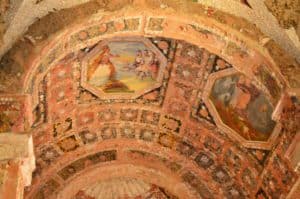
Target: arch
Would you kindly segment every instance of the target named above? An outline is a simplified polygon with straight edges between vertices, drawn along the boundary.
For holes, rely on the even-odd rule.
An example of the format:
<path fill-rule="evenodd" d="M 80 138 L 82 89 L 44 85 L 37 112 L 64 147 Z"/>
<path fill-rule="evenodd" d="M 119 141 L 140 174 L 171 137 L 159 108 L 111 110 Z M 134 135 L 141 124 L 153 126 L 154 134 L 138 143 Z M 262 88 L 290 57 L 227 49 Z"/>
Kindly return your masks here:
<path fill-rule="evenodd" d="M 55 162 L 51 163 L 51 166 L 38 177 L 36 177 L 30 190 L 26 195 L 26 198 L 32 198 L 41 191 L 50 190 L 54 193 L 58 193 L 62 198 L 75 195 L 77 191 L 84 187 L 94 183 L 99 180 L 122 176 L 141 179 L 166 189 L 172 194 L 181 198 L 189 197 L 194 198 L 198 198 L 200 193 L 203 197 L 220 195 L 219 191 L 215 191 L 219 185 L 208 181 L 210 177 L 198 174 L 199 172 L 206 173 L 206 171 L 197 166 L 189 160 L 176 152 L 164 149 L 160 146 L 154 146 L 150 147 L 148 142 L 143 143 L 134 141 L 127 141 L 120 139 L 116 140 L 106 141 L 83 147 L 75 151 L 69 153 Z M 69 172 L 69 168 L 76 168 L 76 173 Z M 53 184 L 56 184 L 53 189 Z M 200 175 L 203 179 L 200 179 Z M 112 170 L 115 172 L 110 172 Z"/>
<path fill-rule="evenodd" d="M 105 180 L 113 178 L 122 177 L 127 177 L 139 179 L 143 180 L 146 182 L 157 185 L 168 190 L 172 194 L 180 198 L 197 198 L 196 194 L 191 192 L 181 181 L 180 179 L 177 179 L 172 176 L 165 173 L 162 173 L 156 170 L 154 171 L 148 168 L 144 168 L 137 165 L 131 164 L 122 164 L 114 166 L 112 165 L 101 167 L 95 168 L 87 173 L 84 174 L 84 180 L 81 176 L 76 179 L 76 178 L 69 182 L 67 186 L 62 189 L 57 198 L 59 199 L 72 198 L 69 196 L 74 196 L 78 190 L 85 187 L 90 185 L 100 180 Z M 76 183 L 76 189 L 75 185 Z"/>
<path fill-rule="evenodd" d="M 273 41 L 267 41 L 264 35 L 251 24 L 240 20 L 235 28 L 228 23 L 240 19 L 224 14 L 227 20 L 224 24 L 218 17 L 218 11 L 209 19 L 210 12 L 196 14 L 167 9 L 156 10 L 146 7 L 142 11 L 138 0 L 132 5 L 111 11 L 101 11 L 77 24 L 69 25 L 37 43 L 28 36 L 33 48 L 11 52 L 24 69 L 24 73 L 17 74 L 19 81 L 12 83 L 12 91 L 4 85 L 4 91 L 20 93 L 20 104 L 17 95 L 0 98 L 0 105 L 11 114 L 4 118 L 17 129 L 28 130 L 33 134 L 38 167 L 35 173 L 33 183 L 26 191 L 26 198 L 39 198 L 41 193 L 58 192 L 62 198 L 73 195 L 81 188 L 94 183 L 92 175 L 100 175 L 104 172 L 107 178 L 114 176 L 125 176 L 142 179 L 166 189 L 175 195 L 185 198 L 245 198 L 268 194 L 273 195 L 272 184 L 287 172 L 291 184 L 296 175 L 288 170 L 288 163 L 282 162 L 277 152 L 282 154 L 292 136 L 285 133 L 287 126 L 280 127 L 282 122 L 281 113 L 284 109 L 283 95 L 292 87 L 296 87 L 299 83 L 283 65 L 288 65 L 288 69 L 299 66 L 277 48 Z M 167 60 L 159 84 L 148 87 L 129 99 L 125 95 L 121 97 L 103 97 L 101 92 L 86 81 L 81 81 L 85 74 L 81 64 L 84 57 L 94 49 L 95 45 L 111 40 L 142 37 L 162 60 Z M 248 134 L 249 126 L 234 129 L 232 123 L 228 123 L 217 109 L 216 101 L 212 101 L 212 91 L 216 82 L 229 76 L 242 77 L 240 82 L 233 82 L 239 86 L 239 98 L 229 104 L 239 108 L 232 115 L 240 121 L 247 119 L 247 112 L 240 107 L 247 107 L 252 98 L 259 96 L 266 103 L 258 109 L 266 114 L 271 125 L 262 139 L 254 139 Z M 132 172 L 108 176 L 107 171 L 117 171 L 122 167 Z M 14 124 L 8 120 L 16 115 L 14 111 L 21 115 L 25 112 L 29 119 L 24 119 L 20 116 Z M 280 169 L 280 174 L 272 179 L 269 174 Z M 170 186 L 173 179 L 180 188 Z M 137 170 L 145 173 L 145 177 L 137 174 Z M 79 182 L 84 176 L 89 179 L 85 182 Z M 286 183 L 279 181 L 279 186 Z M 291 185 L 284 186 L 279 191 Z M 239 104 L 235 101 L 246 102 Z M 153 174 L 154 169 L 159 172 Z"/>
<path fill-rule="evenodd" d="M 193 17 L 186 15 L 180 15 L 167 12 L 158 16 L 151 10 L 146 10 L 142 12 L 131 10 L 123 10 L 116 13 L 104 13 L 99 20 L 96 19 L 88 20 L 80 25 L 77 25 L 58 35 L 53 38 L 51 43 L 44 47 L 40 54 L 30 64 L 30 68 L 26 75 L 22 93 L 32 92 L 29 90 L 37 90 L 31 88 L 35 83 L 35 79 L 40 79 L 48 70 L 51 65 L 58 63 L 60 59 L 72 52 L 75 52 L 87 46 L 95 44 L 98 40 L 119 36 L 145 36 L 164 37 L 182 40 L 206 49 L 215 54 L 223 58 L 230 63 L 237 69 L 243 73 L 255 76 L 255 70 L 261 65 L 266 65 L 266 71 L 273 71 L 275 76 L 281 87 L 286 87 L 288 84 L 279 71 L 276 64 L 267 52 L 256 42 L 247 38 L 235 30 L 228 30 L 228 28 L 212 20 L 199 17 Z M 104 26 L 104 33 L 95 33 L 95 29 L 102 26 L 113 25 L 118 22 L 127 23 L 135 20 L 138 24 L 131 30 L 116 29 L 107 34 Z M 157 23 L 154 21 L 158 21 L 160 30 L 151 30 L 152 23 Z M 247 66 L 243 65 L 247 62 Z"/>

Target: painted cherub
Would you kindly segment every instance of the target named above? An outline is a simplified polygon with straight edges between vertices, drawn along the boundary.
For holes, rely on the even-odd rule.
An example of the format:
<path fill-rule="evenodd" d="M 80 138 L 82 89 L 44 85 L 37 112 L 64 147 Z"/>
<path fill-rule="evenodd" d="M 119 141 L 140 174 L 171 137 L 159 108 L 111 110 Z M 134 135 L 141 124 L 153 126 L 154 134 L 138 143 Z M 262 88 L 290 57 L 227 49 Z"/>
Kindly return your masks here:
<path fill-rule="evenodd" d="M 155 77 L 157 70 L 155 65 L 155 56 L 153 52 L 146 50 L 145 49 L 142 53 L 143 62 L 136 68 L 136 70 L 138 77 L 142 79 L 146 77 L 151 76 L 153 78 Z"/>

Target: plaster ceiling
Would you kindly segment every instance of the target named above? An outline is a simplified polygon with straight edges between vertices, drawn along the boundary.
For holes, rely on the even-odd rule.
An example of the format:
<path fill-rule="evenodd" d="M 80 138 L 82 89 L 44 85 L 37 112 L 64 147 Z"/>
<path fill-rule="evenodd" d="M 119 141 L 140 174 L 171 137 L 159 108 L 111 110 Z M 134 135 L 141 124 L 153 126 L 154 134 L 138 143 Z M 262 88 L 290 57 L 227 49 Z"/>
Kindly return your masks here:
<path fill-rule="evenodd" d="M 250 0 L 242 3 L 238 1 L 230 1 L 237 9 L 229 9 L 228 2 L 202 1 L 206 6 L 178 1 L 130 1 L 116 2 L 98 1 L 50 14 L 34 23 L 24 35 L 2 58 L 0 74 L 1 110 L 0 131 L 29 132 L 33 135 L 37 167 L 34 173 L 32 185 L 25 189 L 25 198 L 90 198 L 114 192 L 125 198 L 135 194 L 142 198 L 237 198 L 286 197 L 299 175 L 293 168 L 286 151 L 298 129 L 299 109 L 299 65 L 295 59 L 299 50 L 282 29 L 271 19 L 269 28 L 262 28 L 267 23 L 262 20 L 253 22 L 264 15 L 255 15 L 258 2 Z M 6 52 L 15 41 L 14 37 L 24 32 L 33 19 L 24 22 L 8 41 L 4 41 L 2 52 Z M 51 3 L 45 0 L 37 3 L 39 9 Z M 294 98 L 285 99 L 286 93 L 296 93 Z M 11 21 L 17 19 L 18 11 L 12 15 Z M 66 1 L 64 6 L 73 6 L 71 2 Z M 41 16 L 47 13 L 48 6 L 46 10 L 37 15 Z M 26 5 L 25 0 L 18 10 Z M 10 26 L 5 34 L 9 35 Z"/>
<path fill-rule="evenodd" d="M 282 84 L 275 76 L 271 76 L 266 72 L 256 77 L 241 74 L 228 62 L 205 49 L 181 40 L 159 37 L 150 37 L 130 36 L 114 36 L 109 39 L 100 40 L 87 46 L 81 45 L 78 51 L 67 53 L 50 68 L 41 70 L 47 71 L 30 90 L 36 90 L 38 95 L 33 117 L 33 130 L 38 168 L 35 175 L 33 184 L 26 197 L 46 197 L 62 198 L 74 194 L 83 182 L 89 182 L 81 179 L 87 172 L 110 165 L 134 164 L 143 168 L 150 168 L 160 172 L 170 173 L 169 182 L 162 183 L 161 176 L 159 187 L 171 183 L 174 187 L 163 187 L 178 198 L 209 198 L 215 195 L 231 197 L 251 197 L 256 189 L 255 180 L 262 170 L 265 158 L 277 137 L 280 129 L 272 115 L 275 107 L 279 101 Z M 79 31 L 71 37 L 72 45 L 93 38 L 93 34 L 110 34 L 115 31 L 125 31 L 138 29 L 139 25 L 137 18 L 128 18 L 121 22 L 117 18 L 113 27 L 110 21 L 101 24 L 99 29 L 94 27 Z M 148 18 L 147 29 L 160 30 L 161 19 Z M 251 120 L 258 116 L 250 110 L 261 110 L 262 116 L 261 120 Z M 148 86 L 139 91 L 139 95 L 135 95 L 135 89 L 146 83 Z M 227 124 L 227 119 L 231 112 L 236 119 Z M 156 76 L 161 74 L 162 82 L 157 86 Z M 269 70 L 262 65 L 254 70 L 263 71 Z M 270 81 L 279 88 L 270 90 Z M 181 192 L 173 189 L 178 186 L 183 187 Z M 99 172 L 97 178 L 103 178 L 103 172 Z M 140 174 L 136 173 L 132 176 L 138 178 Z M 62 188 L 67 184 L 73 188 Z M 114 172 L 108 172 L 112 178 Z M 141 168 L 133 168 L 138 172 Z M 216 190 L 223 190 L 219 194 Z M 241 176 L 236 175 L 241 172 Z"/>

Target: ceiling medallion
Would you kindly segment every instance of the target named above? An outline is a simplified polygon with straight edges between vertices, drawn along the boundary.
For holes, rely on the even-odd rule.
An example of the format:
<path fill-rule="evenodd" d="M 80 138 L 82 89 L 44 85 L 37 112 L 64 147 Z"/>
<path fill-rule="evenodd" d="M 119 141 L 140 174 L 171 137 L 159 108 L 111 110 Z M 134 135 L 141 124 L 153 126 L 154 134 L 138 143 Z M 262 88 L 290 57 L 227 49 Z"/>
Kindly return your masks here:
<path fill-rule="evenodd" d="M 228 69 L 210 75 L 205 89 L 204 100 L 210 112 L 213 116 L 218 127 L 232 138 L 241 142 L 246 147 L 253 148 L 270 149 L 280 130 L 280 124 L 273 120 L 274 107 L 268 98 L 254 82 L 243 74 L 233 69 Z"/>
<path fill-rule="evenodd" d="M 163 54 L 146 38 L 136 37 L 119 37 L 117 38 L 107 39 L 98 43 L 94 49 L 89 52 L 82 62 L 81 85 L 88 90 L 102 99 L 134 99 L 144 94 L 161 86 L 163 80 L 164 72 L 163 72 L 167 65 L 167 60 Z"/>

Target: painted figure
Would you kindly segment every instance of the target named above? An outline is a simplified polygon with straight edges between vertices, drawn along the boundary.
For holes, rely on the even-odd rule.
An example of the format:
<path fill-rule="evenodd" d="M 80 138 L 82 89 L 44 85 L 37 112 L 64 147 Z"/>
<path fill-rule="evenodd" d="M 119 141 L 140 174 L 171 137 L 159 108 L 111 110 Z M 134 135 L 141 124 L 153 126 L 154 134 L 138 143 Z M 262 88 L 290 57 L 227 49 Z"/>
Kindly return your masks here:
<path fill-rule="evenodd" d="M 145 49 L 142 53 L 141 61 L 137 64 L 137 68 L 136 69 L 137 75 L 140 79 L 144 79 L 146 77 L 150 77 L 153 79 L 155 79 L 158 71 L 157 59 L 156 61 L 155 55 L 153 52 L 146 50 Z"/>
<path fill-rule="evenodd" d="M 94 61 L 89 68 L 88 73 L 88 80 L 91 79 L 92 74 L 94 74 L 96 70 L 100 70 L 102 72 L 98 72 L 104 77 L 108 77 L 109 78 L 105 81 L 109 80 L 113 81 L 114 79 L 115 81 L 116 71 L 114 64 L 110 61 L 110 58 L 115 57 L 117 56 L 111 54 L 110 52 L 110 48 L 107 45 L 103 47 L 103 50 L 99 55 Z"/>
<path fill-rule="evenodd" d="M 88 72 L 88 79 L 89 81 L 94 73 L 98 74 L 97 76 L 97 80 L 98 84 L 103 85 L 104 85 L 104 90 L 106 91 L 114 89 L 119 89 L 128 90 L 128 87 L 123 83 L 117 80 L 116 76 L 117 74 L 115 65 L 111 62 L 111 58 L 119 57 L 119 55 L 115 55 L 111 54 L 111 51 L 108 45 L 105 45 L 102 50 L 102 51 L 99 55 L 93 62 L 90 66 Z"/>
<path fill-rule="evenodd" d="M 136 54 L 135 60 L 134 64 L 135 68 L 142 64 L 143 64 L 144 60 L 143 59 L 143 55 L 141 50 L 138 50 Z"/>
<path fill-rule="evenodd" d="M 142 90 L 152 85 L 156 82 L 157 76 L 159 69 L 159 62 L 154 53 L 142 42 L 128 41 L 112 41 L 98 48 L 98 54 L 95 54 L 87 69 L 87 79 L 88 83 L 107 93 L 133 93 L 139 90 Z"/>
<path fill-rule="evenodd" d="M 231 100 L 230 105 L 240 113 L 240 114 L 245 116 L 245 110 L 247 109 L 250 102 L 255 100 L 259 95 L 260 94 L 256 87 L 251 84 L 251 81 L 243 76 L 240 76 L 236 84 L 235 95 Z"/>
<path fill-rule="evenodd" d="M 255 85 L 251 81 L 243 75 L 234 75 L 217 79 L 212 89 L 211 98 L 216 108 L 220 115 L 223 122 L 237 132 L 242 136 L 249 140 L 266 140 L 271 133 L 274 127 L 275 123 L 271 117 L 273 111 L 273 107 L 262 92 L 257 89 Z"/>

